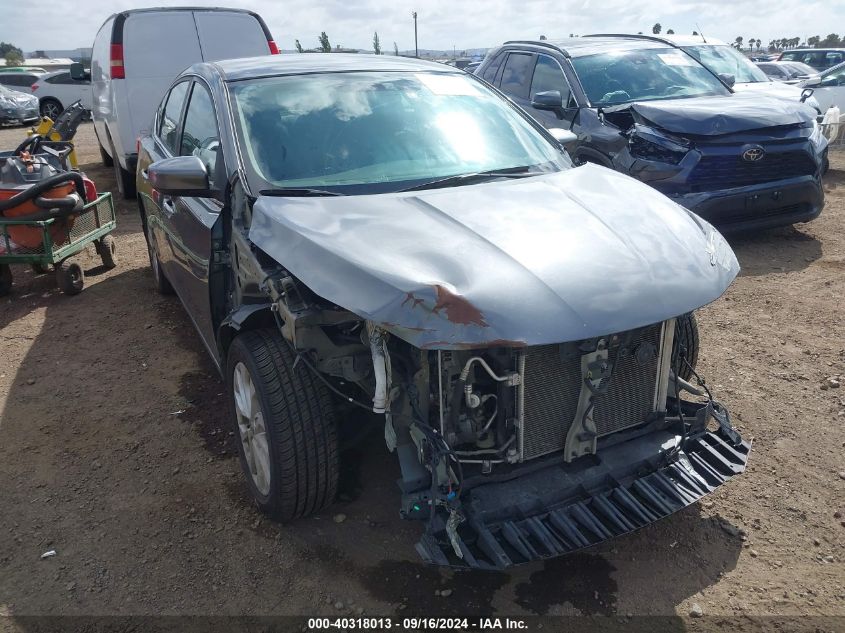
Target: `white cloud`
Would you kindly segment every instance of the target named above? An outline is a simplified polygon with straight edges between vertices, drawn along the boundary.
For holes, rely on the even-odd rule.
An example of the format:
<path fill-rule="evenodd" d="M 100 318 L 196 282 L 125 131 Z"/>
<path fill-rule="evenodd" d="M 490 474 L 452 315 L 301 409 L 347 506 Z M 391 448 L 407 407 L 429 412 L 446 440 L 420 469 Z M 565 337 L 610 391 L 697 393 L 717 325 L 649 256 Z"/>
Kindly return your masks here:
<path fill-rule="evenodd" d="M 591 32 L 649 32 L 656 21 L 682 35 L 701 29 L 707 35 L 730 41 L 738 36 L 768 40 L 783 37 L 825 36 L 839 24 L 845 32 L 845 3 L 810 0 L 799 4 L 793 0 L 714 0 L 707 2 L 696 0 L 571 0 L 487 0 L 483 2 L 457 2 L 453 0 L 399 1 L 292 0 L 156 0 L 155 5 L 226 5 L 252 9 L 262 14 L 281 48 L 292 49 L 296 38 L 307 48 L 316 46 L 319 33 L 326 30 L 332 43 L 355 48 L 370 48 L 373 32 L 378 31 L 385 52 L 391 50 L 395 41 L 402 50 L 414 48 L 412 11 L 418 11 L 419 47 L 436 49 L 489 47 L 508 39 L 535 38 L 542 34 L 552 38 Z M 38 49 L 60 49 L 90 46 L 100 25 L 112 12 L 143 6 L 124 0 L 105 3 L 100 0 L 77 0 L 51 7 L 49 20 L 22 1 L 4 8 L 0 40 L 10 41 L 26 51 Z"/>

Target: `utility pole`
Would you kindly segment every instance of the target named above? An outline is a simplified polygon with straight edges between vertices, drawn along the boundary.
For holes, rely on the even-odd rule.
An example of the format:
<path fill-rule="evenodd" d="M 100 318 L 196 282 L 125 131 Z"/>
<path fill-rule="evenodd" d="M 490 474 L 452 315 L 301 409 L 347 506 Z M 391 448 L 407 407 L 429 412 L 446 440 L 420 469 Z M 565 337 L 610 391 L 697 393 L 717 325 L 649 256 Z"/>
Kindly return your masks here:
<path fill-rule="evenodd" d="M 414 22 L 414 28 L 415 50 L 415 56 L 419 59 L 419 54 L 417 34 L 417 13 L 415 10 L 412 15 Z"/>

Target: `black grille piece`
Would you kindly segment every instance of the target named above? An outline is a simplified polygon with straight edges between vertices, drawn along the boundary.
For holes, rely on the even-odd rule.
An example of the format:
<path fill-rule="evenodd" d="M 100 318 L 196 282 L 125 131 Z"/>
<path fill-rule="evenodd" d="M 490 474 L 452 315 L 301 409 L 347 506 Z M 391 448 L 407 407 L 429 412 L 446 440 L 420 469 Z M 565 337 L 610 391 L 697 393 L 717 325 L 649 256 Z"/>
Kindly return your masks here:
<path fill-rule="evenodd" d="M 459 531 L 456 543 L 463 555 L 461 559 L 455 556 L 452 543 L 443 530 L 425 533 L 415 548 L 424 561 L 431 564 L 487 569 L 501 569 L 539 559 L 547 559 L 570 553 L 628 533 L 668 516 L 698 500 L 745 470 L 751 447 L 749 442 L 731 443 L 720 429 L 691 442 L 670 461 L 659 460 L 657 464 L 633 464 L 636 474 L 629 477 L 604 476 L 597 485 L 574 479 L 569 489 L 559 492 L 570 499 L 559 505 L 552 502 L 532 511 L 515 512 L 512 516 L 488 522 L 471 506 L 464 506 L 470 515 L 466 524 L 472 527 L 471 533 Z"/>
<path fill-rule="evenodd" d="M 816 170 L 816 164 L 810 155 L 804 151 L 767 152 L 759 161 L 743 161 L 739 148 L 736 155 L 704 155 L 693 169 L 688 180 L 689 185 L 694 192 L 715 190 L 760 184 L 801 176 L 813 175 Z"/>
<path fill-rule="evenodd" d="M 581 357 L 563 358 L 559 345 L 545 345 L 528 348 L 526 355 L 524 386 L 523 456 L 527 460 L 564 449 L 567 434 L 576 413 L 581 387 Z M 659 357 L 661 324 L 656 324 L 640 331 L 638 337 L 627 347 L 628 353 L 624 355 L 612 347 L 608 358 L 614 365 L 607 393 L 597 397 L 593 415 L 599 437 L 641 424 L 653 410 Z M 644 362 L 637 361 L 635 350 L 641 345 L 653 346 L 654 353 Z"/>

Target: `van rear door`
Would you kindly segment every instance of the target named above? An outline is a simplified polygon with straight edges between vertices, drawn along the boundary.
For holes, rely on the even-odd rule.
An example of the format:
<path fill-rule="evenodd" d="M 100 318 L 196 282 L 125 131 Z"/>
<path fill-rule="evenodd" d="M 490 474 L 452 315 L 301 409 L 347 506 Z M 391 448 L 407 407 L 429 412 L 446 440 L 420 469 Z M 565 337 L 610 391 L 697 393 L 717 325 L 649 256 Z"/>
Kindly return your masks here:
<path fill-rule="evenodd" d="M 262 25 L 254 15 L 247 13 L 216 10 L 214 11 L 195 11 L 194 17 L 202 51 L 202 59 L 207 62 L 228 59 L 259 56 L 270 54 L 269 38 Z"/>
<path fill-rule="evenodd" d="M 126 111 L 118 111 L 120 140 L 118 151 L 125 155 L 134 152 L 136 138 L 142 130 L 149 130 L 152 117 L 169 85 L 181 71 L 202 59 L 192 12 L 167 10 L 131 13 L 127 19 L 123 31 L 123 47 L 125 74 L 124 85 L 126 100 L 117 100 L 116 108 L 126 107 Z"/>

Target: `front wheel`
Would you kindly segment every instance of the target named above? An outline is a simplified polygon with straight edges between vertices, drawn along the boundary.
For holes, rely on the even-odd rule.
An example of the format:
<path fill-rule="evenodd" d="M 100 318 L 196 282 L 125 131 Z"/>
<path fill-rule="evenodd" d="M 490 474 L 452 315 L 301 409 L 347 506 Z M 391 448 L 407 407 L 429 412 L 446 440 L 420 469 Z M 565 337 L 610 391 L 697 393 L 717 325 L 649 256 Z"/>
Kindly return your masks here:
<path fill-rule="evenodd" d="M 41 116 L 49 118 L 55 122 L 61 114 L 63 110 L 61 103 L 54 99 L 53 98 L 43 99 L 40 105 L 40 112 Z"/>
<path fill-rule="evenodd" d="M 232 423 L 239 442 L 240 461 L 252 496 L 262 511 L 283 522 L 310 515 L 332 503 L 337 490 L 339 465 L 334 412 L 329 391 L 302 362 L 294 369 L 295 354 L 275 329 L 262 329 L 246 332 L 234 338 L 228 353 L 226 378 Z"/>

